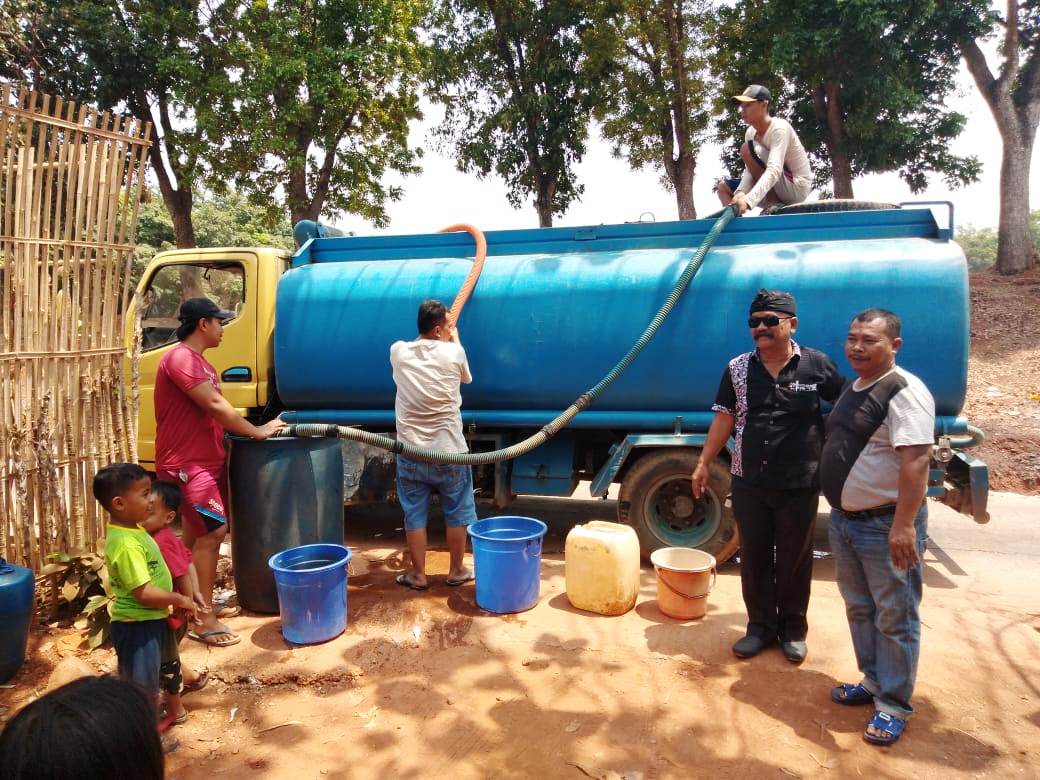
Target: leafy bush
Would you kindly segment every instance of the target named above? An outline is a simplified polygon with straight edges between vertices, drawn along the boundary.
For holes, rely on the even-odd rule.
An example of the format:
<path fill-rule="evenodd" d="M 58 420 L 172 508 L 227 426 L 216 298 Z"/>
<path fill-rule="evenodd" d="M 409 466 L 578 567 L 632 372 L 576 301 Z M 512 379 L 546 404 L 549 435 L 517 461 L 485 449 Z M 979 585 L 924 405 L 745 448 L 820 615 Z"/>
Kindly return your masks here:
<path fill-rule="evenodd" d="M 961 247 L 965 254 L 970 271 L 980 271 L 992 268 L 996 261 L 998 237 L 998 231 L 993 228 L 977 228 L 969 224 L 958 228 L 955 234 L 955 240 Z M 1030 216 L 1030 227 L 1035 248 L 1040 252 L 1040 211 L 1031 211 Z"/>
<path fill-rule="evenodd" d="M 109 589 L 109 579 L 103 556 L 93 553 L 86 553 L 74 556 L 61 552 L 48 555 L 50 562 L 41 569 L 41 574 L 54 577 L 54 585 L 70 609 L 81 616 L 75 623 L 77 628 L 86 629 L 88 645 L 92 650 L 99 647 L 109 638 L 110 620 L 107 606 L 114 598 Z"/>
<path fill-rule="evenodd" d="M 976 228 L 970 224 L 958 229 L 955 234 L 955 240 L 961 247 L 965 254 L 970 271 L 981 271 L 991 268 L 996 261 L 998 235 L 993 228 Z"/>

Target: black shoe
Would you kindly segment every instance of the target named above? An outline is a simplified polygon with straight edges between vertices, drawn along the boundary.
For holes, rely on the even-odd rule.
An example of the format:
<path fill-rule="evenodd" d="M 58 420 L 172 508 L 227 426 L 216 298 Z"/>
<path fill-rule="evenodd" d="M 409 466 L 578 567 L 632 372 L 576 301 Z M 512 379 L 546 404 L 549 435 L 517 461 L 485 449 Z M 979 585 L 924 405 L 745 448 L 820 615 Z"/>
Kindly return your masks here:
<path fill-rule="evenodd" d="M 793 641 L 781 641 L 781 648 L 788 661 L 795 664 L 799 664 L 803 662 L 807 655 L 807 643 L 803 640 L 797 640 Z"/>
<path fill-rule="evenodd" d="M 749 634 L 737 641 L 732 647 L 733 654 L 740 658 L 750 658 L 755 656 L 761 652 L 765 647 L 771 643 L 757 636 Z"/>

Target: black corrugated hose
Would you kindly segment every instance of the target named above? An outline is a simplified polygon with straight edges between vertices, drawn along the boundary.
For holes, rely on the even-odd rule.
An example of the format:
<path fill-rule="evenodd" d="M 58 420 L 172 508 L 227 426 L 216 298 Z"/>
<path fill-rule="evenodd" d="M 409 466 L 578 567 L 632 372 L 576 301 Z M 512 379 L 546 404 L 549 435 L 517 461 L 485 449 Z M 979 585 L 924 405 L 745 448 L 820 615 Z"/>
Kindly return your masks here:
<path fill-rule="evenodd" d="M 420 461 L 461 465 L 485 465 L 516 458 L 538 447 L 564 428 L 578 413 L 585 409 L 626 370 L 653 338 L 700 268 L 706 255 L 722 231 L 736 215 L 734 209 L 728 206 L 723 211 L 682 273 L 667 298 L 639 338 L 624 357 L 594 386 L 580 395 L 567 409 L 537 432 L 523 441 L 499 450 L 476 453 L 448 453 L 415 446 L 396 439 L 354 428 L 329 424 L 289 424 L 282 435 L 301 437 L 336 437 L 356 441 L 383 449 Z"/>

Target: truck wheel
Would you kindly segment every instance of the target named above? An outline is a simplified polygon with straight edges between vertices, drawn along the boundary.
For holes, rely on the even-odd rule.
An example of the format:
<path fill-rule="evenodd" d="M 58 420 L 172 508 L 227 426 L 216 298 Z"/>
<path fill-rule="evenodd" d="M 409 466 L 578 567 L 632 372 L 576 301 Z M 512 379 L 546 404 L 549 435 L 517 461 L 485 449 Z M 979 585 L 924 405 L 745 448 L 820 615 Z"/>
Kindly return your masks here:
<path fill-rule="evenodd" d="M 646 558 L 655 550 L 665 547 L 695 547 L 711 554 L 721 563 L 733 556 L 739 547 L 739 537 L 732 509 L 725 504 L 730 491 L 730 475 L 724 463 L 714 461 L 709 471 L 709 490 L 699 501 L 693 497 L 690 477 L 700 457 L 700 450 L 675 448 L 657 451 L 643 456 L 631 468 L 622 480 L 618 504 L 618 521 L 633 526 L 639 538 L 642 555 Z"/>

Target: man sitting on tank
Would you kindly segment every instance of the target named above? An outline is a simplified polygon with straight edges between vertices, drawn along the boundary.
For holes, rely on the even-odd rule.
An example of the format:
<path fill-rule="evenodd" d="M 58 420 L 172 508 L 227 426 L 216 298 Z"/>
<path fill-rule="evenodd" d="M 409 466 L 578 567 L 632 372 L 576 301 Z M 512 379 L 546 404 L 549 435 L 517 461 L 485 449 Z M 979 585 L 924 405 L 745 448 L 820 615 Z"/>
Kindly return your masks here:
<path fill-rule="evenodd" d="M 788 205 L 804 201 L 811 190 L 812 174 L 804 147 L 790 123 L 783 119 L 769 115 L 770 91 L 763 86 L 752 84 L 734 98 L 740 103 L 741 118 L 749 125 L 740 153 L 746 167 L 740 179 L 723 179 L 718 182 L 716 191 L 723 206 L 733 205 L 739 215 L 756 206 L 767 208 L 779 204 Z"/>
<path fill-rule="evenodd" d="M 395 409 L 397 438 L 410 445 L 450 453 L 466 453 L 468 447 L 463 435 L 460 384 L 473 382 L 466 355 L 457 330 L 448 320 L 446 307 L 438 300 L 426 300 L 420 305 L 417 320 L 419 335 L 414 341 L 396 341 L 389 350 L 396 390 Z M 425 568 L 429 506 L 432 493 L 438 492 L 445 520 L 450 566 L 445 585 L 458 586 L 473 579 L 473 574 L 464 564 L 468 525 L 476 519 L 472 474 L 470 466 L 429 463 L 398 455 L 396 479 L 398 498 L 405 515 L 406 542 L 410 558 L 410 568 L 396 578 L 397 584 L 416 590 L 426 590 L 429 586 Z"/>

